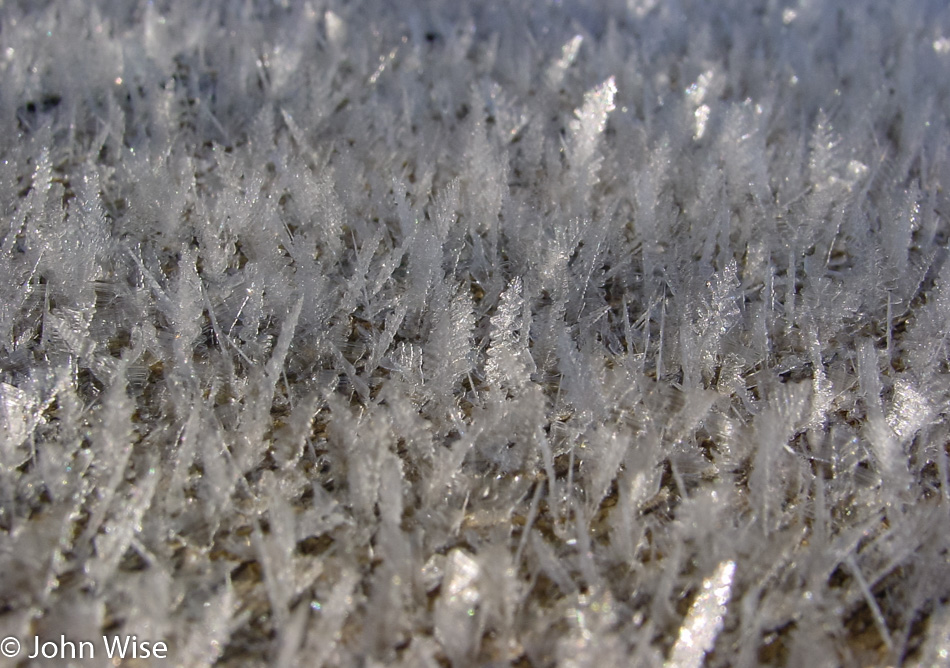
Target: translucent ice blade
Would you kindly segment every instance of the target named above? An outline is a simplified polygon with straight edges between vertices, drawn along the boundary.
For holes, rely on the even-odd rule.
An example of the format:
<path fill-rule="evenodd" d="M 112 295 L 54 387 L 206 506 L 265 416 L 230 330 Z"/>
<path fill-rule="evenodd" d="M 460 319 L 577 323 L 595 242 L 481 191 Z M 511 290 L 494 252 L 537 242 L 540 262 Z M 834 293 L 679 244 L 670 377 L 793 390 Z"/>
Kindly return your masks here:
<path fill-rule="evenodd" d="M 694 139 L 698 140 L 702 138 L 705 133 L 706 126 L 710 115 L 711 110 L 709 106 L 705 104 L 698 107 L 694 113 L 695 122 L 694 125 Z"/>
<path fill-rule="evenodd" d="M 325 13 L 325 27 L 328 41 L 337 49 L 341 49 L 345 43 L 346 37 L 346 25 L 344 20 L 339 15 L 328 9 Z"/>
<path fill-rule="evenodd" d="M 900 379 L 894 383 L 893 398 L 886 420 L 889 425 L 902 444 L 907 442 L 932 418 L 933 410 L 926 394 L 905 379 Z"/>
<path fill-rule="evenodd" d="M 568 161 L 571 167 L 574 188 L 579 198 L 578 205 L 581 211 L 584 207 L 583 203 L 589 197 L 592 187 L 598 180 L 599 170 L 604 157 L 600 144 L 602 136 L 606 128 L 608 116 L 615 108 L 614 100 L 617 90 L 615 79 L 613 75 L 600 85 L 587 92 L 584 97 L 584 104 L 575 111 L 575 117 L 570 123 L 570 136 L 568 146 Z"/>
<path fill-rule="evenodd" d="M 3 426 L 3 430 L 7 435 L 7 440 L 11 448 L 18 446 L 29 436 L 35 421 L 33 414 L 37 402 L 35 397 L 12 385 L 5 383 L 0 383 L 0 422 Z"/>
<path fill-rule="evenodd" d="M 615 77 L 611 76 L 600 85 L 589 91 L 585 94 L 583 107 L 575 110 L 576 119 L 572 121 L 570 125 L 576 143 L 580 147 L 593 142 L 604 131 L 609 113 L 615 109 L 614 99 L 617 92 Z"/>
<path fill-rule="evenodd" d="M 549 67 L 547 74 L 548 80 L 552 88 L 560 86 L 563 81 L 566 72 L 575 61 L 584 38 L 580 35 L 575 35 L 573 38 L 563 45 L 560 58 Z"/>
<path fill-rule="evenodd" d="M 479 575 L 479 565 L 473 558 L 460 549 L 455 549 L 449 555 L 445 578 L 443 583 L 447 593 L 450 597 L 461 596 L 467 599 L 477 599 L 477 593 L 472 588 Z"/>
<path fill-rule="evenodd" d="M 735 561 L 726 561 L 719 564 L 714 574 L 703 581 L 703 589 L 693 604 L 680 630 L 678 638 L 665 665 L 669 668 L 697 668 L 701 666 L 705 655 L 713 646 L 722 627 L 727 605 L 729 601 L 735 568 Z"/>

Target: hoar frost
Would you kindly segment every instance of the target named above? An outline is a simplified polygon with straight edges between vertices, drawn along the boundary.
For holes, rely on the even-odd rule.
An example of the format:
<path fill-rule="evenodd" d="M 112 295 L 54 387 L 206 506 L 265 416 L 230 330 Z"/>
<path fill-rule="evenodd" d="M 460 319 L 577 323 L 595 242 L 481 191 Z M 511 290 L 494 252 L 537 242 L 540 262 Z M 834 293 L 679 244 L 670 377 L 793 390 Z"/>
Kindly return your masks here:
<path fill-rule="evenodd" d="M 0 638 L 163 638 L 173 664 L 191 666 L 929 666 L 947 663 L 950 353 L 949 11 L 943 2 L 749 2 L 745 0 L 509 3 L 337 1 L 198 3 L 41 0 L 0 6 Z"/>

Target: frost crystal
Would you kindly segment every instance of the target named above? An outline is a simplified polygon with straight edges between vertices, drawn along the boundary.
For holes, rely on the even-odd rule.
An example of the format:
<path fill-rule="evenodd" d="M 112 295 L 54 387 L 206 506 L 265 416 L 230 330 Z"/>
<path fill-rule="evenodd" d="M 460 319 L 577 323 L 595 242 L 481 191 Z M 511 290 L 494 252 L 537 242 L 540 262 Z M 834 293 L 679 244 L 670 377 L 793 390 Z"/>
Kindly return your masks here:
<path fill-rule="evenodd" d="M 727 605 L 729 601 L 736 567 L 735 562 L 727 561 L 721 563 L 711 577 L 703 580 L 702 590 L 698 595 L 680 629 L 678 638 L 665 665 L 671 668 L 699 668 L 703 663 L 704 656 L 713 646 L 722 628 Z"/>
<path fill-rule="evenodd" d="M 948 664 L 950 457 L 950 13 L 944 0 L 452 2 L 448 0 L 243 0 L 239 2 L 0 0 L 0 638 L 79 641 L 111 634 L 168 642 L 170 666 L 254 666 L 931 666 Z"/>
<path fill-rule="evenodd" d="M 708 105 L 703 104 L 698 107 L 694 113 L 695 119 L 694 139 L 701 139 L 705 133 L 706 125 L 708 121 L 711 109 Z"/>
<path fill-rule="evenodd" d="M 521 350 L 516 332 L 520 327 L 522 307 L 522 283 L 520 278 L 514 278 L 500 298 L 498 311 L 491 319 L 491 343 L 488 349 L 488 359 L 486 363 L 486 377 L 489 383 L 496 387 L 522 385 L 527 368 L 522 357 L 527 352 Z"/>
<path fill-rule="evenodd" d="M 561 57 L 553 63 L 547 73 L 548 81 L 552 88 L 560 86 L 563 81 L 566 72 L 576 59 L 583 41 L 583 35 L 576 35 L 564 44 L 561 50 Z"/>
<path fill-rule="evenodd" d="M 576 160 L 583 165 L 593 157 L 595 147 L 594 143 L 600 134 L 604 131 L 609 113 L 615 109 L 614 100 L 617 90 L 614 76 L 610 78 L 585 94 L 583 106 L 575 111 L 576 119 L 571 121 L 570 125 L 573 136 Z"/>

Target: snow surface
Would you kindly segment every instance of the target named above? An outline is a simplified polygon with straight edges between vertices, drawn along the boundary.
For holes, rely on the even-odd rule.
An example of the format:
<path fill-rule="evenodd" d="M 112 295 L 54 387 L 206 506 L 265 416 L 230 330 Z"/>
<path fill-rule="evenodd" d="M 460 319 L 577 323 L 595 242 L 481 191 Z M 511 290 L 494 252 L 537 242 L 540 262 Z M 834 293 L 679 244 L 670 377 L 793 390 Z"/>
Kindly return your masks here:
<path fill-rule="evenodd" d="M 169 644 L 169 665 L 192 666 L 938 666 L 950 661 L 950 419 L 950 262 L 950 10 L 944 0 L 725 0 L 247 1 L 4 0 L 0 13 L 0 636 L 84 639 L 120 633 Z"/>

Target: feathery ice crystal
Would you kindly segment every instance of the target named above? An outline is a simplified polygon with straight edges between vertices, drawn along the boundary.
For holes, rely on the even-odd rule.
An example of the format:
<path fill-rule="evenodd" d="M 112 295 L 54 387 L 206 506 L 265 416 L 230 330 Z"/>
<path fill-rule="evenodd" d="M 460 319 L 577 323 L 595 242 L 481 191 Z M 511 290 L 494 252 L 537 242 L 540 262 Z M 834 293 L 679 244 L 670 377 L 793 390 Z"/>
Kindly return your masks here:
<path fill-rule="evenodd" d="M 84 639 L 112 632 L 165 640 L 175 665 L 801 666 L 942 665 L 950 652 L 949 266 L 950 204 L 950 9 L 942 0 L 810 0 L 455 2 L 6 0 L 0 14 L 0 636 Z"/>

